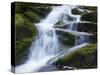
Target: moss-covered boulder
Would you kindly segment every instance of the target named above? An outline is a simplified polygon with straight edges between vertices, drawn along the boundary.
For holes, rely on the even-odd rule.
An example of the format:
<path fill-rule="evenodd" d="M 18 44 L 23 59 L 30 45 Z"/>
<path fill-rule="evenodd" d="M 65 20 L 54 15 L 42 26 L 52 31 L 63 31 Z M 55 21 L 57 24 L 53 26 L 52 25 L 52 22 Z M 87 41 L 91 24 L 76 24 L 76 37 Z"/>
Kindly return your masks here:
<path fill-rule="evenodd" d="M 61 69 L 65 66 L 67 66 L 74 67 L 78 69 L 82 69 L 95 68 L 97 67 L 97 47 L 96 46 L 98 45 L 94 44 L 90 44 L 86 46 L 82 48 L 81 48 L 78 50 L 66 56 L 64 56 L 64 57 L 59 59 L 56 63 L 56 65 L 60 65 L 60 69 Z"/>
<path fill-rule="evenodd" d="M 61 31 L 56 31 L 57 35 L 58 35 L 58 39 L 61 44 L 67 46 L 71 46 L 75 45 L 74 41 L 75 43 L 75 36 L 69 33 Z"/>

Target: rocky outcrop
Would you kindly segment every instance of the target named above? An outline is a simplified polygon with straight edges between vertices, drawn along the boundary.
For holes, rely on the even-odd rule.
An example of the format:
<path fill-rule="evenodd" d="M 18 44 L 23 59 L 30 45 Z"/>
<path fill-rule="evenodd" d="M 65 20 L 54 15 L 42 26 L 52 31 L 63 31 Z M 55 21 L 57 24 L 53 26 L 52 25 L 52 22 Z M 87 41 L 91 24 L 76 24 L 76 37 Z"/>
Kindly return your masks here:
<path fill-rule="evenodd" d="M 96 51 L 97 47 L 96 49 L 97 45 L 95 44 L 90 44 L 76 51 L 71 53 L 70 55 L 66 56 L 66 55 L 58 60 L 56 63 L 56 65 L 57 65 L 59 69 L 63 70 L 64 66 L 69 66 L 74 68 L 72 69 L 81 69 L 92 68 L 96 68 L 97 66 L 97 49 Z"/>
<path fill-rule="evenodd" d="M 56 32 L 58 36 L 59 43 L 63 44 L 61 45 L 69 46 L 73 46 L 75 43 L 74 44 L 75 40 L 75 36 L 69 33 L 68 33 L 61 31 L 56 31 Z"/>
<path fill-rule="evenodd" d="M 72 10 L 72 13 L 75 15 L 81 15 L 81 21 L 77 23 L 73 23 L 76 25 L 77 25 L 77 31 L 82 32 L 87 32 L 93 35 L 89 36 L 89 40 L 91 41 L 87 41 L 92 44 L 90 44 L 80 49 L 79 49 L 75 52 L 73 52 L 67 56 L 68 55 L 63 56 L 65 57 L 59 58 L 59 60 L 55 63 L 58 69 L 63 70 L 67 70 L 69 66 L 70 67 L 72 68 L 70 69 L 82 69 L 93 68 L 97 68 L 97 44 L 96 46 L 97 40 L 97 10 L 96 12 L 97 8 L 95 7 L 89 7 L 91 8 L 87 7 L 80 7 L 79 5 L 79 8 L 76 8 Z M 75 40 L 75 37 L 72 35 L 68 35 L 68 33 L 66 32 L 60 31 L 62 32 L 58 31 L 59 34 L 58 35 L 60 34 L 63 38 L 63 43 L 64 45 L 68 45 L 69 44 L 68 41 L 69 39 L 69 41 L 73 41 Z M 61 26 L 59 25 L 57 27 L 62 29 L 66 29 L 69 27 L 67 27 L 68 25 Z M 64 40 L 64 39 L 68 39 L 68 40 Z M 71 42 L 70 47 L 72 43 L 73 44 L 72 42 Z M 67 42 L 68 44 L 66 44 Z"/>
<path fill-rule="evenodd" d="M 90 13 L 84 14 L 82 15 L 81 20 L 84 21 L 88 21 L 96 23 L 97 21 L 97 12 L 95 11 Z"/>

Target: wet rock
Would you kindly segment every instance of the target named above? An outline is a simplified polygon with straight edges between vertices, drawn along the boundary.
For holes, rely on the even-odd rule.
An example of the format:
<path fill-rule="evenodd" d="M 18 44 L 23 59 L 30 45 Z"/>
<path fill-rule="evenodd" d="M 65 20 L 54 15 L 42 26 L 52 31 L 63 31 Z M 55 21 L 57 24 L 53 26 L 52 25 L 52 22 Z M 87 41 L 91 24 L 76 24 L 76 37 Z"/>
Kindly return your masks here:
<path fill-rule="evenodd" d="M 83 13 L 76 8 L 75 8 L 73 9 L 72 10 L 72 14 L 77 15 L 81 14 Z"/>
<path fill-rule="evenodd" d="M 95 23 L 78 23 L 77 28 L 78 31 L 83 32 L 87 32 L 92 33 L 97 32 L 97 24 Z"/>
<path fill-rule="evenodd" d="M 57 35 L 58 35 L 58 39 L 61 44 L 68 46 L 72 46 L 76 43 L 74 43 L 75 39 L 75 36 L 66 32 L 60 31 L 56 31 Z"/>
<path fill-rule="evenodd" d="M 56 66 L 52 65 L 47 65 L 42 67 L 37 71 L 39 72 L 52 71 L 57 71 L 57 70 Z"/>
<path fill-rule="evenodd" d="M 58 70 L 72 70 L 76 69 L 76 68 L 68 66 L 61 65 L 57 65 Z"/>
<path fill-rule="evenodd" d="M 77 27 L 78 25 L 77 30 L 81 32 L 86 32 L 91 34 L 93 35 L 89 36 L 89 41 L 88 42 L 92 43 L 96 43 L 97 41 L 97 24 L 93 23 L 78 23 Z"/>
<path fill-rule="evenodd" d="M 66 69 L 67 65 L 68 66 L 75 67 L 75 69 L 78 68 L 76 69 L 81 69 L 92 68 L 96 68 L 97 66 L 97 48 L 96 50 L 97 47 L 96 46 L 98 45 L 94 44 L 90 44 L 86 46 L 82 48 L 81 48 L 75 52 L 72 53 L 68 56 L 64 56 L 64 57 L 59 59 L 56 63 L 57 66 L 61 69 Z M 64 67 L 65 65 L 66 67 Z"/>
<path fill-rule="evenodd" d="M 83 14 L 81 18 L 82 21 L 86 21 L 95 22 L 96 24 L 97 20 L 97 12 L 95 11 L 96 12 L 86 13 L 88 14 Z"/>
<path fill-rule="evenodd" d="M 94 7 L 90 6 L 79 6 L 80 9 L 82 9 L 90 11 L 97 11 L 97 7 L 92 6 Z"/>

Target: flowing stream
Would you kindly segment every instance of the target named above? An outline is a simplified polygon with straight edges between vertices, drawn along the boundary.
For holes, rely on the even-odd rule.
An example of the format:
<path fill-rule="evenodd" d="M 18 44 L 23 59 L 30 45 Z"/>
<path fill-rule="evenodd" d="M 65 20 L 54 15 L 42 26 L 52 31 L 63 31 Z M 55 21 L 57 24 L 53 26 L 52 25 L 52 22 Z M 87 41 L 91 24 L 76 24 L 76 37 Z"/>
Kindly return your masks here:
<path fill-rule="evenodd" d="M 52 63 L 53 61 L 58 60 L 55 58 L 60 58 L 61 56 L 65 54 L 65 52 L 62 52 L 61 53 L 60 46 L 61 46 L 58 40 L 58 37 L 56 33 L 56 30 L 59 30 L 67 32 L 72 34 L 75 35 L 76 39 L 75 40 L 75 46 L 70 48 L 69 47 L 69 52 L 66 52 L 67 54 L 71 53 L 72 51 L 76 51 L 75 50 L 87 45 L 86 43 L 88 42 L 85 41 L 87 36 L 91 35 L 91 34 L 83 32 L 78 32 L 77 29 L 77 25 L 73 23 L 75 22 L 79 22 L 80 21 L 80 17 L 82 16 L 78 15 L 73 15 L 71 11 L 71 10 L 76 7 L 75 6 L 71 6 L 64 5 L 60 6 L 57 6 L 53 7 L 52 11 L 48 14 L 46 18 L 42 20 L 38 23 L 35 24 L 38 31 L 38 33 L 35 41 L 33 41 L 31 46 L 30 49 L 30 53 L 28 55 L 28 60 L 23 64 L 16 67 L 15 68 L 15 72 L 18 73 L 35 72 L 39 70 L 41 68 L 49 64 L 50 64 L 49 61 Z M 71 16 L 73 19 L 71 23 L 69 24 L 69 28 L 66 29 L 54 28 L 55 24 L 60 20 L 63 15 L 63 18 L 65 19 L 62 19 L 65 25 L 66 24 L 67 24 L 68 19 L 67 21 L 68 16 Z"/>

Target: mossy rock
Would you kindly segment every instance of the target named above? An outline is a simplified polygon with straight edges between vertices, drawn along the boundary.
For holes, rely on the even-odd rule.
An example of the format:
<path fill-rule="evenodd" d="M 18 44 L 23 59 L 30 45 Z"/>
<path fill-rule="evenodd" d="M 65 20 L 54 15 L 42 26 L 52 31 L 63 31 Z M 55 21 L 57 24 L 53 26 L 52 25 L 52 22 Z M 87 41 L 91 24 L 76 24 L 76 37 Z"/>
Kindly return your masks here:
<path fill-rule="evenodd" d="M 33 22 L 31 22 L 29 18 L 28 18 L 23 14 L 20 12 L 21 13 L 16 13 L 15 16 L 15 24 L 16 32 L 15 30 L 16 34 L 16 47 L 15 56 L 16 54 L 15 59 L 16 63 L 14 64 L 17 65 L 22 64 L 26 59 L 27 58 L 27 54 L 29 51 L 29 49 L 28 49 L 31 43 L 35 37 L 37 33 L 37 30 Z M 35 21 L 37 20 L 35 19 L 34 19 Z"/>
<path fill-rule="evenodd" d="M 16 55 L 15 59 L 16 63 L 15 64 L 13 62 L 12 66 L 14 64 L 14 65 L 18 65 L 23 63 L 27 58 L 27 55 L 29 51 L 29 48 L 37 33 L 37 30 L 35 26 L 35 23 L 37 23 L 42 19 L 40 18 L 44 18 L 49 11 L 51 11 L 51 7 L 49 10 L 49 8 L 43 9 L 45 8 L 40 8 L 40 7 L 44 7 L 49 5 L 45 5 L 43 4 L 39 6 L 38 6 L 39 8 L 37 8 L 37 7 L 38 4 L 29 3 L 21 2 L 16 2 L 15 5 L 15 20 L 16 36 L 15 34 L 16 38 L 16 48 L 15 55 Z"/>
<path fill-rule="evenodd" d="M 31 38 L 36 35 L 37 31 L 35 25 L 28 20 L 30 19 L 25 18 L 23 14 L 17 13 L 16 12 L 15 18 L 16 32 L 16 40 L 21 40 L 25 38 Z"/>
<path fill-rule="evenodd" d="M 72 10 L 72 14 L 77 15 L 81 14 L 83 13 L 76 8 L 75 8 L 73 9 Z"/>
<path fill-rule="evenodd" d="M 97 32 L 97 24 L 95 23 L 78 23 L 77 28 L 77 30 L 81 32 L 85 32 L 92 33 Z"/>
<path fill-rule="evenodd" d="M 15 53 L 16 51 L 15 56 L 16 63 L 15 61 L 16 64 L 14 65 L 18 65 L 21 64 L 25 61 L 27 57 L 27 53 L 29 52 L 29 49 L 28 49 L 31 43 L 32 39 L 30 38 L 25 38 L 27 39 L 23 39 L 20 41 L 16 41 L 16 50 Z"/>
<path fill-rule="evenodd" d="M 89 13 L 86 14 L 83 14 L 81 18 L 82 21 L 88 21 L 92 22 L 97 23 L 97 11 Z"/>
<path fill-rule="evenodd" d="M 86 46 L 82 48 L 81 48 L 75 52 L 74 52 L 67 56 L 63 56 L 65 57 L 59 59 L 56 63 L 56 65 L 67 66 L 69 66 L 74 67 L 78 69 L 82 69 L 95 68 L 97 67 L 97 48 L 96 44 L 90 44 Z"/>
<path fill-rule="evenodd" d="M 20 40 L 26 38 L 32 37 L 36 35 L 36 31 L 34 30 L 32 30 L 36 28 L 34 28 L 32 29 L 32 26 L 23 25 L 19 25 L 17 26 L 16 27 L 16 40 Z"/>
<path fill-rule="evenodd" d="M 39 14 L 37 14 L 31 11 L 27 11 L 24 13 L 24 17 L 25 15 L 31 22 L 36 23 L 40 21 L 41 17 L 40 18 Z"/>
<path fill-rule="evenodd" d="M 15 12 L 18 13 L 24 14 L 28 16 L 29 17 L 30 17 L 34 16 L 34 20 L 36 17 L 35 16 L 41 17 L 42 18 L 46 17 L 46 13 L 47 15 L 51 10 L 53 8 L 50 8 L 51 5 L 50 4 L 46 4 L 34 3 L 35 4 L 31 3 L 21 2 L 16 2 L 15 5 Z M 54 4 L 53 6 L 55 6 Z M 30 16 L 31 15 L 33 16 Z M 38 16 L 39 15 L 41 16 Z M 31 20 L 31 19 L 30 18 L 30 20 Z"/>
<path fill-rule="evenodd" d="M 56 31 L 57 35 L 58 35 L 58 39 L 61 44 L 67 46 L 71 46 L 75 45 L 74 41 L 75 43 L 75 36 L 69 33 L 61 31 Z"/>
<path fill-rule="evenodd" d="M 15 13 L 24 13 L 27 9 L 27 5 L 24 4 L 26 3 L 15 2 Z"/>
<path fill-rule="evenodd" d="M 15 16 L 15 25 L 18 24 L 23 24 L 24 23 L 24 19 L 22 14 L 18 13 L 16 13 Z"/>
<path fill-rule="evenodd" d="M 80 9 L 83 9 L 91 11 L 97 11 L 97 7 L 93 6 L 79 6 Z"/>
<path fill-rule="evenodd" d="M 92 43 L 96 43 L 97 41 L 97 24 L 93 23 L 78 23 L 77 27 L 78 25 L 77 30 L 81 32 L 86 32 L 91 34 L 93 35 L 89 36 L 89 41 L 88 42 Z"/>
<path fill-rule="evenodd" d="M 89 37 L 90 41 L 90 43 L 97 43 L 97 33 L 93 33 L 93 35 Z"/>
<path fill-rule="evenodd" d="M 27 55 L 27 54 L 29 51 L 29 49 L 28 49 L 30 45 L 35 37 L 37 33 L 37 30 L 31 25 L 26 25 L 28 24 L 24 25 L 26 24 L 22 25 L 24 24 L 19 24 L 17 25 L 16 26 L 16 65 L 17 65 L 21 64 L 24 60 L 24 59 Z"/>
<path fill-rule="evenodd" d="M 82 15 L 82 14 L 87 14 L 88 12 L 96 12 L 97 11 L 97 7 L 89 7 L 89 6 L 87 7 L 87 6 L 78 6 L 78 8 L 74 8 L 74 9 L 72 9 L 72 14 L 75 14 L 75 15 Z M 78 9 L 79 8 L 79 9 Z"/>

